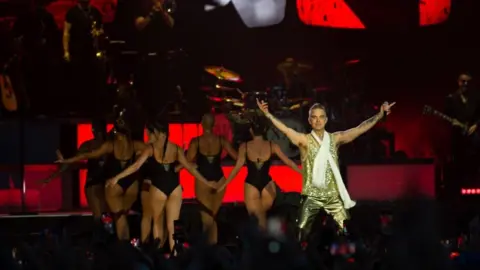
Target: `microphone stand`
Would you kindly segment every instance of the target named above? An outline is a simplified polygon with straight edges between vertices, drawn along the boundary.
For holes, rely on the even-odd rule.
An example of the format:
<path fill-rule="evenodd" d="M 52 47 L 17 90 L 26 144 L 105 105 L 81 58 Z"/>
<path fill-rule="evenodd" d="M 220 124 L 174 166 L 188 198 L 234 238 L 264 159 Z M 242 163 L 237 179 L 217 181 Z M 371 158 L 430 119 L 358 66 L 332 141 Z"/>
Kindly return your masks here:
<path fill-rule="evenodd" d="M 22 93 L 23 105 L 18 107 L 20 107 L 18 111 L 19 112 L 17 120 L 18 120 L 18 127 L 19 141 L 18 148 L 19 152 L 18 165 L 13 167 L 19 169 L 18 174 L 20 179 L 21 187 L 21 208 L 19 212 L 14 212 L 10 214 L 27 214 L 26 203 L 26 194 L 25 169 L 25 125 L 26 111 L 28 107 L 28 98 L 24 89 L 20 89 L 17 93 Z M 20 73 L 18 65 L 19 64 L 18 60 L 17 55 L 14 55 L 8 62 L 4 68 L 4 70 L 11 69 L 11 65 L 13 61 L 17 61 L 17 66 L 14 65 L 12 72 L 14 72 L 18 75 L 23 73 Z M 21 88 L 25 85 L 21 84 L 17 86 Z M 13 170 L 13 173 L 17 173 L 17 171 Z M 20 81 L 24 81 L 22 77 Z"/>
<path fill-rule="evenodd" d="M 19 176 L 21 180 L 21 210 L 19 214 L 27 214 L 31 213 L 27 210 L 26 200 L 27 192 L 25 177 L 25 145 L 26 141 L 25 136 L 25 127 L 26 121 L 25 108 L 20 109 L 19 122 L 19 133 L 20 137 L 19 144 L 19 150 L 20 152 L 19 157 L 19 161 L 20 167 Z"/>

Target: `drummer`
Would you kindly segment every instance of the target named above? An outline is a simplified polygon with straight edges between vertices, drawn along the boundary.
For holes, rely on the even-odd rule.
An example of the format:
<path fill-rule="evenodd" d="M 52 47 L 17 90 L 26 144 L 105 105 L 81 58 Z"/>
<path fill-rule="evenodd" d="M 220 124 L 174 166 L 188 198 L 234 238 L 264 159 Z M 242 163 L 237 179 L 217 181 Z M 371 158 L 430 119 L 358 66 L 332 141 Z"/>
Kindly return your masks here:
<path fill-rule="evenodd" d="M 290 57 L 277 65 L 277 70 L 282 74 L 286 90 L 287 90 L 287 96 L 290 98 L 297 98 L 305 96 L 306 81 L 302 75 L 309 71 L 313 69 L 313 66 L 303 63 L 296 61 L 294 58 Z"/>

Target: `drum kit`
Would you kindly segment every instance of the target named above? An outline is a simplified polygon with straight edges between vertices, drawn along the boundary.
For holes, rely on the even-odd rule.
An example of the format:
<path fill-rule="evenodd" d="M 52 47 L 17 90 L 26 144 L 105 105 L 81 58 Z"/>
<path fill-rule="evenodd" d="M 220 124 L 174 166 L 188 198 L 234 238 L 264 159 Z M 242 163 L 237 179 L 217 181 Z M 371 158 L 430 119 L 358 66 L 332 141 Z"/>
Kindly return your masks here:
<path fill-rule="evenodd" d="M 311 66 L 301 63 L 297 63 L 293 59 L 289 58 L 277 66 L 277 69 L 284 75 L 285 81 L 284 85 L 275 85 L 262 91 L 247 91 L 243 90 L 243 80 L 239 74 L 222 66 L 206 66 L 204 69 L 209 76 L 204 82 L 210 85 L 202 87 L 214 111 L 225 114 L 230 121 L 234 135 L 233 142 L 236 144 L 246 141 L 249 137 L 249 124 L 251 120 L 263 114 L 258 110 L 257 99 L 268 102 L 270 110 L 290 127 L 300 132 L 306 132 L 305 126 L 301 120 L 301 115 L 302 109 L 310 105 L 312 101 L 311 97 L 294 96 L 286 92 L 291 81 L 289 77 L 305 73 L 311 70 Z M 290 157 L 294 157 L 298 155 L 298 149 L 291 144 L 286 136 L 271 126 L 266 134 L 268 139 L 276 142 L 281 148 L 284 153 Z"/>

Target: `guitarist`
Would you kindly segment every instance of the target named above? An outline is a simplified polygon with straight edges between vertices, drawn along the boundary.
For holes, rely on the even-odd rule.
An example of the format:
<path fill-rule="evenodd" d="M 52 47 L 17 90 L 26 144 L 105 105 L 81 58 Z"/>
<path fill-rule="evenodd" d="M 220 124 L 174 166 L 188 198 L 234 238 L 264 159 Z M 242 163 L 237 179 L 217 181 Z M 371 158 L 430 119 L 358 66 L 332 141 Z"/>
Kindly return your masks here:
<path fill-rule="evenodd" d="M 477 168 L 479 164 L 478 159 L 480 156 L 479 146 L 476 142 L 478 127 L 480 120 L 480 95 L 472 88 L 472 76 L 468 73 L 461 73 L 458 78 L 458 89 L 453 93 L 447 96 L 445 112 L 454 119 L 454 125 L 452 129 L 452 140 L 451 159 L 453 167 L 453 171 L 457 178 L 462 178 L 462 181 L 454 181 L 459 184 L 468 180 L 473 181 L 476 176 Z M 470 126 L 467 130 L 463 130 L 459 127 L 461 123 L 466 123 Z"/>
<path fill-rule="evenodd" d="M 12 30 L 15 41 L 16 54 L 19 56 L 20 72 L 22 73 L 16 76 L 20 76 L 25 88 L 25 93 L 22 93 L 21 100 L 24 108 L 30 109 L 32 113 L 44 113 L 48 111 L 50 106 L 45 105 L 52 99 L 49 97 L 55 94 L 55 82 L 59 79 L 54 76 L 59 70 L 54 68 L 61 58 L 59 53 L 60 45 L 60 33 L 53 16 L 44 7 L 46 1 L 37 1 L 19 14 Z M 18 80 L 16 80 L 14 85 L 18 87 Z"/>

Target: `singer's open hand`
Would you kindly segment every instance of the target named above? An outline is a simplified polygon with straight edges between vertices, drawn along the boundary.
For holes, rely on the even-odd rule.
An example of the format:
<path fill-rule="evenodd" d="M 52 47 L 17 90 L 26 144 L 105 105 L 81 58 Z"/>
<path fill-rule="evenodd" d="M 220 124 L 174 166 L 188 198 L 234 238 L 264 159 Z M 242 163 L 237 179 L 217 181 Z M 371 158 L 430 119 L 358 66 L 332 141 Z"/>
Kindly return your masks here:
<path fill-rule="evenodd" d="M 471 126 L 468 131 L 468 135 L 470 135 L 474 133 L 475 131 L 476 133 L 477 128 L 477 124 L 475 124 Z"/>
<path fill-rule="evenodd" d="M 67 163 L 63 156 L 63 155 L 60 150 L 57 149 L 56 151 L 57 161 L 56 159 L 55 163 L 58 163 L 62 164 L 63 163 Z"/>
<path fill-rule="evenodd" d="M 389 115 L 391 112 L 391 108 L 397 103 L 395 102 L 392 103 L 384 102 L 381 107 L 380 110 L 381 112 L 387 114 L 385 115 Z"/>
<path fill-rule="evenodd" d="M 258 98 L 256 99 L 257 105 L 262 112 L 266 115 L 269 113 L 268 107 L 268 103 L 262 100 L 261 102 Z"/>

